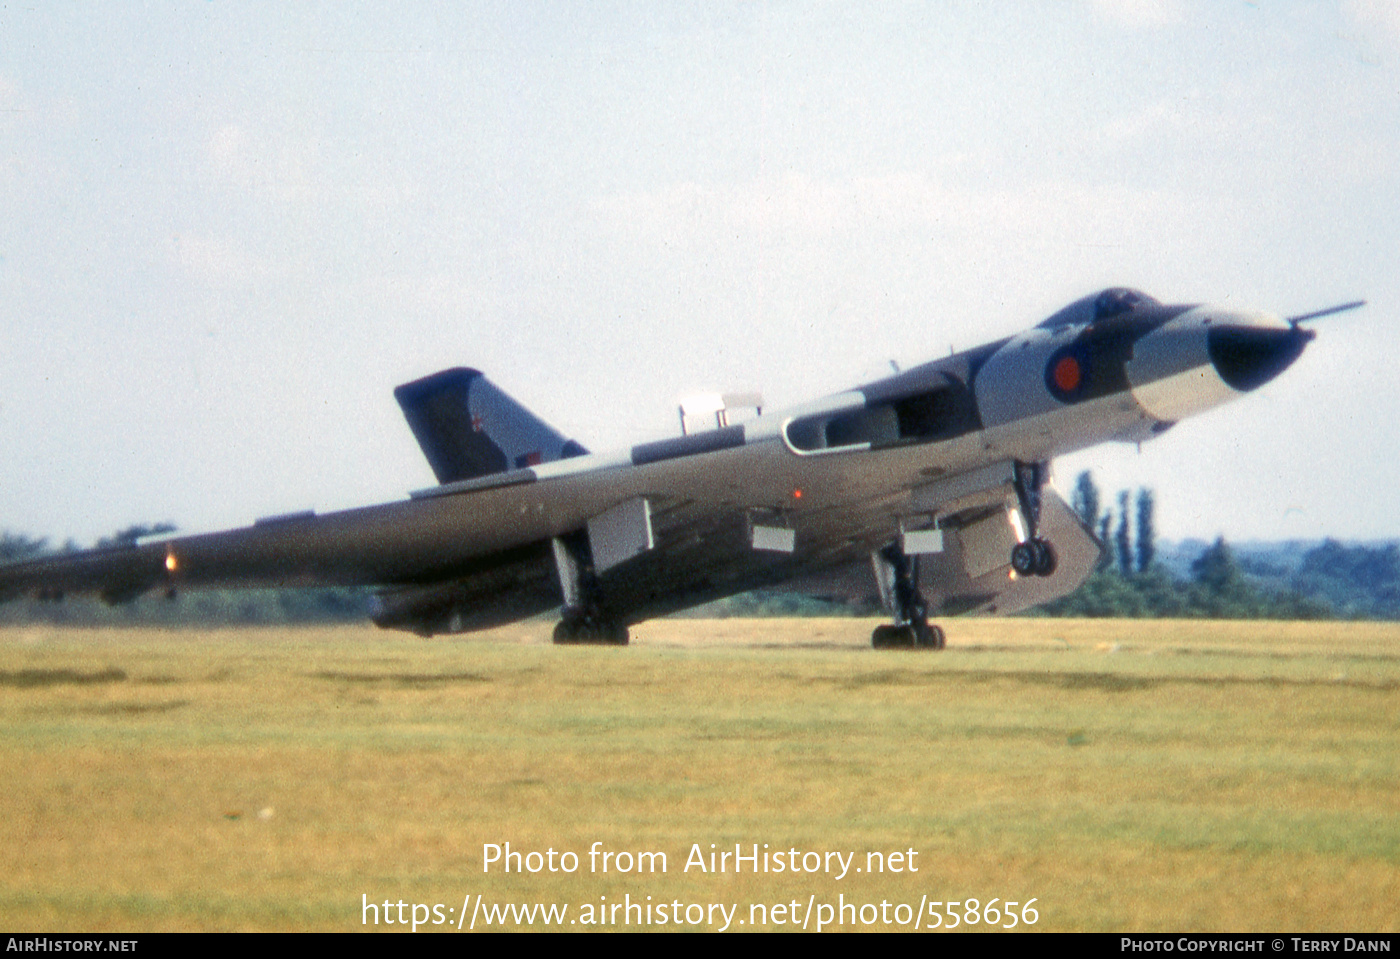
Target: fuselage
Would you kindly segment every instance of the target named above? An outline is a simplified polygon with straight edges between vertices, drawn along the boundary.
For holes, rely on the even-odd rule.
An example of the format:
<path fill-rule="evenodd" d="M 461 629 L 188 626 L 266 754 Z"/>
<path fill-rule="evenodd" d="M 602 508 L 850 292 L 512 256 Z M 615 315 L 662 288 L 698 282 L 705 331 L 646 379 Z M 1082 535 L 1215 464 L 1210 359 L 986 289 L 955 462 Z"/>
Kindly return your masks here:
<path fill-rule="evenodd" d="M 1165 305 L 1133 290 L 1113 289 L 1078 301 L 1019 335 L 917 366 L 896 375 L 736 425 L 639 445 L 626 450 L 547 463 L 532 469 L 532 480 L 572 479 L 603 503 L 647 500 L 652 511 L 646 535 L 656 555 L 603 571 L 608 591 L 639 617 L 667 612 L 711 598 L 841 566 L 899 536 L 908 524 L 957 525 L 992 501 L 1005 504 L 1014 527 L 1021 523 L 1008 480 L 1018 463 L 1047 464 L 1052 458 L 1108 441 L 1142 442 L 1159 435 L 1178 421 L 1243 395 L 1280 373 L 1300 354 L 1312 334 L 1267 314 L 1207 306 Z M 786 550 L 755 563 L 759 539 L 728 531 L 726 515 L 763 525 Z M 714 558 L 704 564 L 668 564 L 679 543 L 706 544 Z M 1005 551 L 990 552 L 1004 571 Z M 418 495 L 444 495 L 449 486 Z"/>
<path fill-rule="evenodd" d="M 1022 334 L 937 360 L 788 413 L 781 433 L 791 453 L 804 456 L 970 438 L 986 453 L 1039 462 L 1106 441 L 1142 442 L 1159 435 L 1180 420 L 1237 398 L 1278 375 L 1299 356 L 1312 334 L 1268 314 L 1208 306 L 1164 305 L 1133 291 L 1115 289 L 1078 301 Z"/>

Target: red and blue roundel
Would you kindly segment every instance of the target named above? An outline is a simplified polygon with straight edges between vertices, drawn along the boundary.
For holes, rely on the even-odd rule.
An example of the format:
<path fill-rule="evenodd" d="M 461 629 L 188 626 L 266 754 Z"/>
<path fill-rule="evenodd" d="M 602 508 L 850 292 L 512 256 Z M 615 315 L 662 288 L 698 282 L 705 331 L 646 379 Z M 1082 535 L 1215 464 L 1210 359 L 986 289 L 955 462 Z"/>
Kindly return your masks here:
<path fill-rule="evenodd" d="M 1090 369 L 1088 351 L 1083 344 L 1072 344 L 1054 352 L 1047 362 L 1045 370 L 1045 384 L 1051 395 L 1062 402 L 1070 403 L 1076 402 L 1085 397 L 1089 383 Z"/>

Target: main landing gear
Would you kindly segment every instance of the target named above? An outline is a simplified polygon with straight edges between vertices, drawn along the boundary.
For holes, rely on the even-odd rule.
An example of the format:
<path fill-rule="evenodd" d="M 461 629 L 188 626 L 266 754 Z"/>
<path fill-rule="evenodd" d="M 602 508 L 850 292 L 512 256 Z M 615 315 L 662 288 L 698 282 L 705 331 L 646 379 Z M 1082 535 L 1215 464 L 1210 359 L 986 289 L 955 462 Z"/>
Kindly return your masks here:
<path fill-rule="evenodd" d="M 910 558 L 895 543 L 873 554 L 872 559 L 880 589 L 887 606 L 894 610 L 896 622 L 879 626 L 872 632 L 872 646 L 877 649 L 894 648 L 943 649 L 947 643 L 943 628 L 928 622 L 927 607 L 918 587 L 917 556 Z"/>
<path fill-rule="evenodd" d="M 1011 550 L 1010 559 L 1012 568 L 1018 576 L 1035 575 L 1045 577 L 1052 575 L 1057 567 L 1057 558 L 1054 549 L 1048 541 L 1039 537 L 1038 528 L 1041 510 L 1041 491 L 1048 477 L 1049 466 L 1047 462 L 1026 463 L 1017 461 L 1015 465 L 1015 487 L 1021 510 L 1027 524 L 1027 540 L 1016 544 Z"/>
<path fill-rule="evenodd" d="M 553 547 L 565 603 L 562 618 L 553 631 L 553 643 L 560 644 L 628 645 L 629 637 L 627 626 L 608 613 L 600 583 L 594 569 L 591 551 L 585 532 L 580 531 L 553 539 Z"/>

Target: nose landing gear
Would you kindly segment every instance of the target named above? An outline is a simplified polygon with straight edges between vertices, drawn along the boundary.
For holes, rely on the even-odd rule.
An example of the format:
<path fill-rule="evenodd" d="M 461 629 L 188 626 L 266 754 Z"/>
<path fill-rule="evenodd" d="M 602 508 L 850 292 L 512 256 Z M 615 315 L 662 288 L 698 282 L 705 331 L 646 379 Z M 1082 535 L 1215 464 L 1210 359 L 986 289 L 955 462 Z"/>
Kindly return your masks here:
<path fill-rule="evenodd" d="M 1022 513 L 1027 523 L 1027 540 L 1017 544 L 1011 549 L 1010 560 L 1012 568 L 1019 576 L 1035 575 L 1045 577 L 1052 575 L 1057 567 L 1057 558 L 1051 543 L 1039 537 L 1038 532 L 1042 498 L 1041 491 L 1048 477 L 1049 465 L 1046 461 L 1030 463 L 1017 461 L 1015 465 L 1015 488 Z"/>

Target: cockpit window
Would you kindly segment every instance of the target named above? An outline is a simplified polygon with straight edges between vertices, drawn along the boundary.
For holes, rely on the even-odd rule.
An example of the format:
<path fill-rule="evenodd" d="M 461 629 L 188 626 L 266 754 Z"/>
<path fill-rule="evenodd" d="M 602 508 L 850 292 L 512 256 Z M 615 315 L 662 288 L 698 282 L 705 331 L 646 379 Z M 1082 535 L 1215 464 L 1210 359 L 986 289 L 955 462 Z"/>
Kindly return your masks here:
<path fill-rule="evenodd" d="M 1127 288 L 1110 288 L 1098 293 L 1081 299 L 1062 309 L 1036 326 L 1052 330 L 1075 325 L 1086 325 L 1128 312 L 1140 306 L 1155 304 L 1159 301 L 1140 291 Z"/>
<path fill-rule="evenodd" d="M 1095 301 L 1095 320 L 1101 320 L 1130 311 L 1141 304 L 1156 302 L 1151 297 L 1139 291 L 1126 288 L 1110 288 L 1099 294 Z"/>

